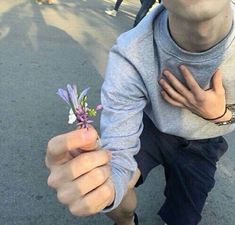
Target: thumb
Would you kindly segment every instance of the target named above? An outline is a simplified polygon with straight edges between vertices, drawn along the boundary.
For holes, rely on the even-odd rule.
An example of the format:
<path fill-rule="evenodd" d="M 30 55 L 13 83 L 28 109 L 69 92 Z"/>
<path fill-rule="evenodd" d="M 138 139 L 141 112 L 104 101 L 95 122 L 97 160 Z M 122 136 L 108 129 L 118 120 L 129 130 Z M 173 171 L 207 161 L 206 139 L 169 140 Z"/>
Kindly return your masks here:
<path fill-rule="evenodd" d="M 91 126 L 88 127 L 90 128 L 79 129 L 60 135 L 53 138 L 48 142 L 47 151 L 46 157 L 47 161 L 53 163 L 59 160 L 61 160 L 66 153 L 70 151 L 70 152 L 76 149 L 81 149 L 85 151 L 93 150 L 97 148 L 97 141 L 98 135 L 95 129 Z"/>
<path fill-rule="evenodd" d="M 218 68 L 214 74 L 212 78 L 212 88 L 213 88 L 215 92 L 219 93 L 223 93 L 224 91 L 224 89 L 222 81 L 222 75 L 220 70 Z"/>
<path fill-rule="evenodd" d="M 82 128 L 75 130 L 73 134 L 67 139 L 68 143 L 68 148 L 69 152 L 71 150 L 78 149 L 78 148 L 84 151 L 91 151 L 99 147 L 98 144 L 97 140 L 99 139 L 98 133 L 97 132 L 93 126 L 89 125 L 89 128 Z"/>

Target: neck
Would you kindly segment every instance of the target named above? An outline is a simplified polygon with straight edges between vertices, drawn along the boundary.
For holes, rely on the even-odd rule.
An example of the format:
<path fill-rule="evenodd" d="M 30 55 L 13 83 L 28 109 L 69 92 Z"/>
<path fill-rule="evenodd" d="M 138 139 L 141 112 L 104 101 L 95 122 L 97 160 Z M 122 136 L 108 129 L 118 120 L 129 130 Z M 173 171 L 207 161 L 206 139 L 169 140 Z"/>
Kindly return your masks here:
<path fill-rule="evenodd" d="M 224 13 L 219 14 L 212 18 L 206 21 L 195 21 L 197 22 L 188 21 L 170 14 L 169 15 L 169 29 L 172 36 L 176 43 L 181 47 L 186 50 L 193 52 L 201 52 L 209 49 L 215 45 L 223 39 L 224 39 L 229 32 L 232 26 L 233 18 L 233 14 L 231 9 L 227 9 L 226 14 Z"/>

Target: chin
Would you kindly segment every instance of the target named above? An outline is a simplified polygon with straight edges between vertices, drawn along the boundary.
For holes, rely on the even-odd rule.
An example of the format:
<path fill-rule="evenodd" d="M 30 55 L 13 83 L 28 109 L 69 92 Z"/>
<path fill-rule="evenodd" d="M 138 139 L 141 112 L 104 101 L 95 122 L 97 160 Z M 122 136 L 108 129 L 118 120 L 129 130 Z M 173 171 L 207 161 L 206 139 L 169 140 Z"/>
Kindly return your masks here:
<path fill-rule="evenodd" d="M 219 16 L 221 12 L 219 11 L 208 9 L 205 8 L 201 10 L 188 10 L 178 14 L 177 17 L 187 21 L 196 23 L 208 21 Z"/>
<path fill-rule="evenodd" d="M 217 16 L 222 13 L 222 14 L 229 10 L 231 5 L 231 0 L 174 0 L 164 0 L 163 3 L 170 13 L 178 17 L 179 18 L 187 20 L 187 21 L 198 22 L 209 20 L 216 17 Z"/>
<path fill-rule="evenodd" d="M 207 11 L 208 12 L 202 13 L 204 12 L 195 13 L 195 12 L 190 14 L 186 14 L 183 16 L 185 20 L 197 23 L 202 22 L 208 21 L 214 18 L 219 14 L 215 13 L 211 13 Z"/>

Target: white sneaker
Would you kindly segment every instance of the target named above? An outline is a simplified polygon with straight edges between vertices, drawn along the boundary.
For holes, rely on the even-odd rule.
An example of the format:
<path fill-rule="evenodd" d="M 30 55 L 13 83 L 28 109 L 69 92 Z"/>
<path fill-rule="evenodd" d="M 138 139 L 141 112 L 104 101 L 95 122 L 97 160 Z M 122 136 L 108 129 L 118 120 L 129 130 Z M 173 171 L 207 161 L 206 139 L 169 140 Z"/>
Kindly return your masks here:
<path fill-rule="evenodd" d="M 42 1 L 38 0 L 34 1 L 39 5 L 42 5 Z"/>
<path fill-rule="evenodd" d="M 107 15 L 115 17 L 117 15 L 117 11 L 113 9 L 114 10 L 105 10 L 105 12 Z"/>

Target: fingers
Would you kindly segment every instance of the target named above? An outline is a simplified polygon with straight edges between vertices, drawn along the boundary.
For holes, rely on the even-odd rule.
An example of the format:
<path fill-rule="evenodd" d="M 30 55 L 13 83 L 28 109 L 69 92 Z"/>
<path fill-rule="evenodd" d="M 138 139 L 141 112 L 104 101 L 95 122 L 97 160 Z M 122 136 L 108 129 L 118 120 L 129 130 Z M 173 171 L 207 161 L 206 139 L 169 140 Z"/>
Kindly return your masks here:
<path fill-rule="evenodd" d="M 100 186 L 96 189 L 89 193 L 81 199 L 78 199 L 73 202 L 69 205 L 69 209 L 72 214 L 76 216 L 85 216 L 94 214 L 99 212 L 107 206 L 111 204 L 113 202 L 115 193 L 114 189 L 114 185 L 110 179 L 108 179 L 104 184 Z"/>
<path fill-rule="evenodd" d="M 170 71 L 166 70 L 164 70 L 163 74 L 167 79 L 167 81 L 169 81 L 172 87 L 180 94 L 184 96 L 186 96 L 191 92 L 185 87 L 186 86 L 182 84 Z"/>
<path fill-rule="evenodd" d="M 200 96 L 202 92 L 202 90 L 198 83 L 197 82 L 194 78 L 192 74 L 189 69 L 185 66 L 181 64 L 179 68 L 182 74 L 183 75 L 186 82 L 187 86 L 192 93 L 196 96 Z"/>
<path fill-rule="evenodd" d="M 168 80 L 161 79 L 159 82 L 163 90 L 161 93 L 164 99 L 169 103 L 174 106 L 181 107 L 189 107 L 197 101 L 199 101 L 199 102 L 204 99 L 204 92 L 206 92 L 202 89 L 194 78 L 190 71 L 188 70 L 186 66 L 182 65 L 179 67 L 181 72 L 184 77 L 186 84 L 187 85 L 185 85 L 178 80 L 170 71 L 166 70 L 164 70 L 163 74 L 167 79 Z"/>
<path fill-rule="evenodd" d="M 64 183 L 70 182 L 87 173 L 98 167 L 102 166 L 108 163 L 111 158 L 111 154 L 109 151 L 103 150 L 98 150 L 100 151 L 95 151 L 81 154 L 75 158 L 60 166 L 56 167 L 53 168 L 49 177 L 48 178 L 48 185 L 53 188 L 57 188 L 61 186 Z"/>
<path fill-rule="evenodd" d="M 48 185 L 53 188 L 57 191 L 57 196 L 60 202 L 69 206 L 70 211 L 74 215 L 82 216 L 89 215 L 99 212 L 109 204 L 111 204 L 114 198 L 114 187 L 111 181 L 110 183 L 111 169 L 108 163 L 111 158 L 111 152 L 104 150 L 100 149 L 95 151 L 84 152 L 69 160 L 63 164 L 53 165 L 55 166 L 50 167 L 50 174 L 48 178 Z M 75 150 L 69 150 L 63 154 L 62 150 L 60 156 L 66 154 L 71 151 L 73 152 Z M 54 155 L 58 158 L 57 151 Z M 83 148 L 83 144 L 80 148 Z M 72 153 L 76 155 L 78 153 Z"/>
<path fill-rule="evenodd" d="M 159 82 L 164 91 L 161 92 L 162 95 L 165 100 L 169 103 L 175 106 L 181 107 L 184 105 L 182 104 L 186 102 L 186 99 L 181 95 L 173 88 L 163 79 L 162 78 Z"/>
<path fill-rule="evenodd" d="M 171 98 L 171 95 L 170 97 L 166 91 L 161 91 L 161 93 L 164 99 L 169 103 L 174 106 L 179 107 L 184 107 L 184 105 L 178 102 Z"/>
<path fill-rule="evenodd" d="M 216 71 L 212 79 L 212 85 L 213 87 L 207 90 L 202 89 L 194 78 L 192 74 L 189 69 L 185 66 L 181 65 L 180 68 L 181 73 L 184 77 L 186 85 L 180 82 L 170 71 L 166 70 L 162 73 L 167 79 L 164 81 L 162 78 L 159 83 L 164 90 L 160 92 L 165 100 L 172 105 L 185 108 L 203 118 L 207 118 L 209 120 L 214 120 L 208 118 L 216 118 L 221 114 L 221 110 L 224 110 L 226 102 L 225 95 L 225 91 L 223 87 L 220 71 Z"/>
<path fill-rule="evenodd" d="M 46 158 L 46 164 L 48 167 L 54 164 L 56 164 L 56 162 L 61 160 L 67 152 L 72 151 L 76 149 L 89 150 L 94 150 L 97 146 L 97 142 L 96 142 L 98 135 L 96 131 L 93 127 L 89 127 L 89 129 L 83 129 L 75 130 L 71 132 L 57 136 L 51 139 L 48 143 Z"/>
<path fill-rule="evenodd" d="M 161 79 L 159 82 L 159 83 L 163 89 L 163 91 L 161 91 L 161 93 L 164 99 L 173 106 L 182 107 L 185 105 L 187 105 L 187 99 L 192 95 L 188 89 L 169 71 L 167 70 L 166 69 L 163 73 L 163 74 L 167 79 L 168 80 Z"/>
<path fill-rule="evenodd" d="M 224 90 L 225 92 L 223 85 L 221 71 L 219 70 L 217 70 L 213 76 L 212 79 L 212 87 L 216 93 L 220 94 L 224 94 Z"/>
<path fill-rule="evenodd" d="M 104 183 L 109 179 L 111 172 L 110 166 L 106 165 L 104 166 L 98 167 L 86 174 L 71 182 L 66 183 L 61 186 L 57 191 L 57 196 L 60 202 L 64 204 L 68 204 L 74 201 L 74 199 L 80 198 L 84 196 L 91 191 L 95 189 Z"/>

